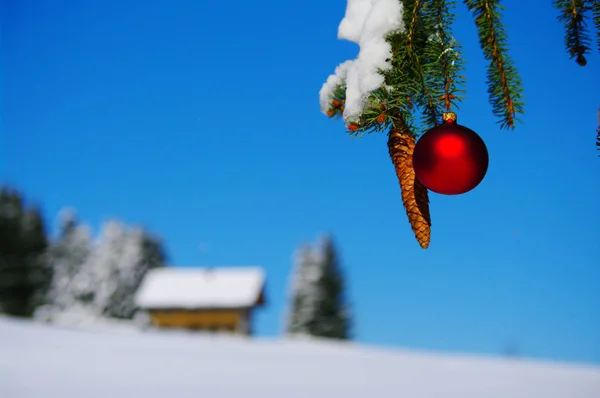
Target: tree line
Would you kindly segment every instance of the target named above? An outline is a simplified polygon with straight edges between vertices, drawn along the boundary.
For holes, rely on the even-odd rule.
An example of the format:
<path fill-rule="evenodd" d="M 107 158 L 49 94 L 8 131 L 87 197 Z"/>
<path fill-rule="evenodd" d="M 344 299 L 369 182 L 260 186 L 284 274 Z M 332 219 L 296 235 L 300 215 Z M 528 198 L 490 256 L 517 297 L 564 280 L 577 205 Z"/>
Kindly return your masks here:
<path fill-rule="evenodd" d="M 21 192 L 3 185 L 0 189 L 0 313 L 51 322 L 77 322 L 110 318 L 133 319 L 136 309 L 132 298 L 147 271 L 154 268 L 166 266 L 167 258 L 161 239 L 141 227 L 130 227 L 116 219 L 104 221 L 95 239 L 90 226 L 80 222 L 75 211 L 71 209 L 63 209 L 59 216 L 60 225 L 57 238 L 49 237 L 39 206 L 27 206 Z M 303 245 L 297 250 L 292 271 L 284 333 L 294 335 L 307 335 L 328 338 L 351 339 L 351 316 L 340 258 L 332 236 L 326 234 L 314 245 Z"/>
<path fill-rule="evenodd" d="M 22 317 L 33 317 L 49 321 L 58 321 L 67 319 L 82 320 L 107 317 L 128 319 L 132 317 L 135 310 L 133 296 L 147 270 L 165 265 L 166 257 L 161 240 L 142 228 L 128 226 L 118 220 L 109 220 L 103 223 L 97 238 L 93 239 L 90 226 L 79 223 L 75 210 L 65 209 L 60 213 L 60 229 L 57 239 L 52 239 L 48 236 L 40 208 L 35 206 L 27 206 L 21 193 L 14 189 L 4 186 L 0 190 L 0 313 Z"/>

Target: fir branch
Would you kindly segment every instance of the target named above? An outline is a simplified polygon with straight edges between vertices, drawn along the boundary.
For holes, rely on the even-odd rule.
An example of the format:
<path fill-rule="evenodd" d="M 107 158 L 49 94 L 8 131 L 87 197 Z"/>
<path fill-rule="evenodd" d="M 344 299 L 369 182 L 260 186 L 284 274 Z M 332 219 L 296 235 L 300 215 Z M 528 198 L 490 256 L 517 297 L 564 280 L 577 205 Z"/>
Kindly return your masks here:
<path fill-rule="evenodd" d="M 424 29 L 423 33 L 427 35 L 422 47 L 420 65 L 418 71 L 418 75 L 422 85 L 422 90 L 420 94 L 416 99 L 419 106 L 422 110 L 422 119 L 425 129 L 434 127 L 440 123 L 441 115 L 443 111 L 442 101 L 439 99 L 443 97 L 444 87 L 444 72 L 438 67 L 443 62 L 442 57 L 444 49 L 444 43 L 441 36 L 445 34 L 439 31 L 444 29 L 438 23 L 437 6 L 445 2 L 441 0 L 440 1 L 426 2 L 422 10 L 421 24 Z"/>
<path fill-rule="evenodd" d="M 410 52 L 414 52 L 413 46 L 419 14 L 420 0 L 409 0 L 404 2 L 405 9 L 411 9 L 410 18 L 407 24 L 408 28 L 408 31 L 405 43 L 406 46 Z"/>
<path fill-rule="evenodd" d="M 597 132 L 596 143 L 597 148 L 600 152 L 600 124 L 596 131 Z M 599 156 L 600 158 L 600 155 Z"/>
<path fill-rule="evenodd" d="M 421 85 L 417 76 L 418 73 L 409 53 L 409 49 L 406 45 L 408 35 L 404 32 L 395 32 L 387 36 L 386 41 L 390 44 L 392 51 L 390 62 L 391 67 L 388 71 L 381 72 L 384 76 L 384 87 L 380 88 L 385 94 L 386 98 L 384 102 L 379 102 L 378 107 L 383 103 L 386 107 L 386 119 L 390 124 L 392 128 L 399 128 L 401 118 L 411 129 L 415 128 L 413 124 L 414 118 L 412 114 L 414 110 L 414 104 L 412 100 L 421 92 Z M 365 120 L 373 120 L 374 113 L 377 108 L 370 110 L 370 115 L 365 117 Z"/>
<path fill-rule="evenodd" d="M 456 100 L 460 100 L 454 93 L 460 90 L 456 86 L 464 83 L 464 79 L 457 73 L 463 66 L 462 58 L 460 56 L 460 46 L 453 38 L 451 32 L 451 26 L 455 19 L 454 14 L 450 12 L 450 8 L 454 8 L 456 2 L 452 0 L 434 0 L 434 5 L 436 9 L 436 20 L 438 28 L 438 34 L 441 44 L 442 52 L 439 58 L 441 62 L 440 68 L 443 76 L 444 86 L 444 91 L 443 98 L 445 111 L 450 111 Z"/>
<path fill-rule="evenodd" d="M 498 4 L 498 0 L 464 0 L 464 2 L 473 15 L 477 26 L 481 45 L 485 58 L 490 61 L 487 73 L 487 79 L 489 99 L 492 105 L 494 115 L 501 118 L 501 128 L 514 128 L 518 113 L 523 113 L 522 86 L 517 70 L 507 53 L 506 34 L 500 20 L 502 7 Z"/>
<path fill-rule="evenodd" d="M 405 96 L 403 97 L 401 91 L 383 86 L 372 92 L 369 97 L 359 120 L 349 124 L 348 129 L 350 135 L 360 138 L 365 134 L 385 131 L 392 127 L 404 122 L 404 115 L 410 114 L 410 105 L 407 101 Z M 410 122 L 411 118 L 409 116 L 409 126 Z"/>
<path fill-rule="evenodd" d="M 414 99 L 417 104 L 422 110 L 422 114 L 428 127 L 432 127 L 438 124 L 441 112 L 437 99 L 440 95 L 436 95 L 436 80 L 431 78 L 425 69 L 424 65 L 430 61 L 426 50 L 428 42 L 429 34 L 435 28 L 435 24 L 432 19 L 430 11 L 431 5 L 429 1 L 422 2 L 418 0 L 405 0 L 404 5 L 405 9 L 411 9 L 410 18 L 407 22 L 409 27 L 407 37 L 405 44 L 406 50 L 406 61 L 412 73 L 412 77 L 418 84 L 418 89 L 407 96 Z M 412 135 L 416 129 L 411 128 Z M 408 119 L 408 115 L 405 115 L 405 119 Z"/>
<path fill-rule="evenodd" d="M 452 61 L 449 58 L 449 52 L 453 50 L 450 46 L 449 34 L 446 31 L 446 24 L 451 21 L 448 6 L 445 0 L 434 0 L 433 3 L 435 11 L 435 16 L 437 29 L 436 34 L 441 52 L 438 58 L 439 62 L 433 63 L 439 65 L 439 68 L 443 84 L 443 93 L 441 96 L 443 99 L 444 110 L 449 111 L 451 107 L 450 93 L 450 89 L 452 81 L 450 74 L 450 65 Z"/>
<path fill-rule="evenodd" d="M 591 9 L 594 23 L 596 31 L 596 39 L 597 49 L 599 53 L 600 51 L 600 1 L 598 0 L 588 0 L 590 4 L 587 6 Z"/>
<path fill-rule="evenodd" d="M 598 126 L 596 132 L 597 133 L 596 142 L 597 149 L 600 151 L 600 107 L 598 110 Z"/>
<path fill-rule="evenodd" d="M 337 85 L 333 91 L 330 96 L 330 106 L 327 112 L 327 116 L 330 118 L 337 118 L 342 117 L 345 107 L 346 91 L 346 87 L 345 82 Z"/>
<path fill-rule="evenodd" d="M 429 94 L 426 98 L 422 98 L 420 103 L 424 108 L 424 121 L 426 130 L 439 124 L 443 112 L 450 109 L 460 98 L 456 94 L 465 91 L 457 88 L 464 84 L 464 77 L 458 74 L 464 65 L 460 56 L 461 49 L 452 36 L 451 26 L 454 20 L 454 16 L 449 9 L 454 6 L 455 2 L 451 0 L 432 0 L 428 6 L 423 8 L 423 18 L 425 31 L 429 33 L 423 49 L 423 56 L 424 86 Z"/>
<path fill-rule="evenodd" d="M 422 39 L 425 34 L 423 27 L 424 22 L 421 18 L 421 12 L 422 2 L 419 0 L 404 0 L 404 9 L 412 11 L 409 13 L 405 13 L 405 23 L 408 28 L 404 48 L 403 60 L 406 68 L 411 71 L 409 77 L 415 83 L 414 88 L 406 93 L 407 100 L 411 102 L 411 109 L 406 109 L 402 117 L 403 121 L 398 123 L 397 128 L 401 128 L 412 119 L 412 99 L 414 99 L 420 107 L 424 108 L 423 114 L 427 116 L 429 120 L 435 120 L 437 115 L 434 98 L 429 87 L 426 85 L 426 81 L 422 67 L 422 63 L 418 53 L 418 49 L 423 49 L 426 41 Z M 409 128 L 411 134 L 415 135 L 415 128 Z"/>
<path fill-rule="evenodd" d="M 389 93 L 385 87 L 380 87 L 370 94 L 366 104 L 358 122 L 356 123 L 351 123 L 349 127 L 349 134 L 361 138 L 365 133 L 369 134 L 373 132 L 378 132 L 386 130 L 390 126 L 391 122 L 387 115 L 387 111 L 389 107 L 388 101 Z M 357 126 L 356 129 L 352 128 L 353 125 Z"/>
<path fill-rule="evenodd" d="M 439 123 L 440 116 L 442 112 L 441 108 L 436 100 L 435 102 L 436 95 L 432 92 L 432 85 L 426 83 L 432 81 L 428 77 L 427 80 L 422 72 L 419 75 L 422 81 L 422 95 L 417 96 L 417 102 L 423 110 L 422 112 L 425 123 L 425 129 L 437 126 Z"/>
<path fill-rule="evenodd" d="M 585 66 L 587 62 L 585 55 L 590 52 L 590 38 L 585 19 L 585 12 L 590 9 L 585 0 L 554 0 L 553 5 L 560 10 L 560 15 L 556 18 L 564 24 L 565 34 L 564 41 L 566 49 L 569 53 L 571 59 L 576 58 L 576 62 L 581 66 Z"/>

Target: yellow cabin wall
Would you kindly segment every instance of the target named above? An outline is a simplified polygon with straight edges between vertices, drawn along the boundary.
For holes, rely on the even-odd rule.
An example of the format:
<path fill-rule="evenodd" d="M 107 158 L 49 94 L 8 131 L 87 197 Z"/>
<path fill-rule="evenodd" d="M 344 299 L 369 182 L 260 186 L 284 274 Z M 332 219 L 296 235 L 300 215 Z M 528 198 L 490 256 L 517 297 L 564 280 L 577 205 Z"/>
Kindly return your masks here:
<path fill-rule="evenodd" d="M 248 310 L 240 310 L 217 309 L 213 310 L 155 310 L 149 311 L 149 313 L 152 324 L 158 327 L 167 327 L 206 330 L 229 330 L 233 331 L 244 332 L 244 324 L 247 322 Z"/>

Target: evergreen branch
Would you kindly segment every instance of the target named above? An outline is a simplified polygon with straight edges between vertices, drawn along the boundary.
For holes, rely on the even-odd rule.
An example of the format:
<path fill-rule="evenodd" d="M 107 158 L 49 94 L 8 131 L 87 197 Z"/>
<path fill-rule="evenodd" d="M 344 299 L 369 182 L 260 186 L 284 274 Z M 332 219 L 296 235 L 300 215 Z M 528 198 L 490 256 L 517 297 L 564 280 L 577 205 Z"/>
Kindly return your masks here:
<path fill-rule="evenodd" d="M 422 110 L 423 121 L 426 129 L 434 127 L 439 124 L 443 110 L 444 75 L 439 66 L 443 61 L 444 42 L 441 36 L 445 34 L 442 27 L 438 22 L 437 7 L 445 0 L 440 0 L 432 2 L 426 2 L 422 8 L 421 29 L 426 38 L 422 46 L 421 57 L 418 72 L 418 76 L 422 86 L 422 90 L 420 94 L 416 99 L 419 106 Z"/>
<path fill-rule="evenodd" d="M 426 79 L 423 73 L 420 73 L 419 76 L 422 82 L 422 94 L 417 97 L 418 102 L 423 110 L 423 115 L 425 119 L 426 128 L 436 127 L 439 123 L 440 116 L 442 112 L 441 108 L 435 99 L 436 97 L 432 92 L 431 85 L 426 83 L 426 81 L 432 83 L 430 78 Z M 437 82 L 433 82 L 434 84 Z"/>
<path fill-rule="evenodd" d="M 451 107 L 450 94 L 450 88 L 452 80 L 451 80 L 449 67 L 451 62 L 448 58 L 448 52 L 453 50 L 448 46 L 448 48 L 444 48 L 442 53 L 440 56 L 441 66 L 440 64 L 444 85 L 444 92 L 443 97 L 445 110 L 449 112 Z M 437 34 L 443 47 L 447 47 L 445 45 L 449 40 L 444 28 L 446 23 L 444 16 L 449 15 L 448 6 L 445 0 L 436 0 L 434 3 L 436 10 L 436 15 L 438 30 Z"/>
<path fill-rule="evenodd" d="M 462 66 L 462 60 L 459 53 L 460 49 L 458 44 L 453 38 L 451 34 L 451 25 L 455 19 L 454 15 L 450 11 L 450 7 L 455 7 L 455 1 L 451 0 L 435 0 L 434 4 L 436 8 L 436 20 L 438 28 L 438 34 L 443 50 L 440 56 L 441 61 L 440 65 L 444 83 L 444 93 L 443 98 L 445 111 L 450 111 L 457 97 L 454 93 L 457 89 L 457 85 L 464 82 L 458 72 Z"/>
<path fill-rule="evenodd" d="M 600 151 L 600 107 L 598 110 L 598 126 L 596 132 L 597 133 L 596 142 L 597 149 Z"/>
<path fill-rule="evenodd" d="M 569 53 L 571 59 L 576 58 L 576 62 L 581 66 L 585 66 L 587 62 L 585 55 L 590 52 L 590 39 L 585 18 L 585 13 L 589 8 L 584 0 L 554 0 L 553 4 L 560 10 L 560 14 L 557 19 L 564 24 L 565 32 L 564 42 L 566 49 Z"/>
<path fill-rule="evenodd" d="M 359 120 L 349 124 L 348 129 L 351 135 L 362 137 L 366 133 L 377 132 L 406 125 L 414 136 L 419 129 L 415 128 L 414 121 L 415 113 L 420 110 L 424 119 L 424 130 L 439 124 L 444 108 L 444 91 L 446 87 L 450 101 L 454 102 L 458 97 L 451 92 L 458 92 L 457 85 L 462 77 L 457 74 L 460 62 L 457 51 L 449 51 L 454 44 L 451 40 L 451 33 L 446 29 L 450 26 L 453 16 L 443 15 L 443 24 L 437 24 L 440 11 L 431 5 L 432 1 L 403 0 L 405 10 L 411 10 L 404 14 L 406 32 L 393 32 L 386 39 L 393 49 L 389 61 L 392 67 L 388 70 L 379 72 L 384 76 L 384 86 L 372 92 Z M 431 39 L 431 33 L 442 29 L 447 39 L 442 42 Z M 443 10 L 448 13 L 447 1 L 438 0 Z M 439 65 L 446 61 L 446 80 Z M 453 62 L 457 67 L 452 69 Z"/>
<path fill-rule="evenodd" d="M 408 33 L 400 32 L 395 32 L 386 37 L 386 41 L 390 44 L 392 51 L 391 58 L 388 60 L 392 67 L 388 70 L 379 72 L 384 75 L 384 87 L 381 87 L 377 92 L 384 93 L 385 101 L 375 102 L 376 106 L 366 110 L 362 123 L 367 123 L 368 120 L 374 121 L 375 112 L 380 112 L 379 108 L 382 104 L 386 107 L 384 116 L 386 120 L 392 128 L 399 128 L 401 119 L 412 128 L 414 104 L 412 99 L 417 97 L 421 91 L 422 87 L 417 77 L 418 73 L 417 69 L 411 59 L 409 49 L 406 45 Z M 383 125 L 387 128 L 388 124 Z"/>
<path fill-rule="evenodd" d="M 400 90 L 393 90 L 384 86 L 373 91 L 368 98 L 368 102 L 361 114 L 360 118 L 356 123 L 352 123 L 348 126 L 349 134 L 361 138 L 365 133 L 369 134 L 375 132 L 385 131 L 389 128 L 398 125 L 406 113 L 410 114 L 410 105 L 407 101 L 405 95 L 404 99 Z"/>
<path fill-rule="evenodd" d="M 457 88 L 464 83 L 464 77 L 459 74 L 463 64 L 460 54 L 460 47 L 452 36 L 451 26 L 454 20 L 454 16 L 449 9 L 456 3 L 452 0 L 433 0 L 428 7 L 424 7 L 424 13 L 423 18 L 425 31 L 429 33 L 423 49 L 423 67 L 425 78 L 424 86 L 429 94 L 426 103 L 420 102 L 424 106 L 425 128 L 431 128 L 439 124 L 443 112 L 450 109 L 460 99 L 456 94 L 465 91 Z"/>
<path fill-rule="evenodd" d="M 589 5 L 589 6 L 592 11 L 593 19 L 596 31 L 596 39 L 597 49 L 599 53 L 600 51 L 600 1 L 596 0 L 588 0 L 588 1 L 593 4 Z"/>
<path fill-rule="evenodd" d="M 501 128 L 514 128 L 518 113 L 523 113 L 522 86 L 517 70 L 507 53 L 506 34 L 500 20 L 502 7 L 498 4 L 498 0 L 463 0 L 474 17 L 480 39 L 480 44 L 483 50 L 484 56 L 490 62 L 487 73 L 487 79 L 489 99 L 492 106 L 494 115 L 501 118 Z"/>
<path fill-rule="evenodd" d="M 383 87 L 375 90 L 371 93 L 357 123 L 351 123 L 349 127 L 349 134 L 361 138 L 365 133 L 369 134 L 373 132 L 385 131 L 390 125 L 391 123 L 387 113 L 389 106 L 388 101 L 388 90 Z"/>
<path fill-rule="evenodd" d="M 597 132 L 596 143 L 597 148 L 600 152 L 600 124 L 596 131 Z M 599 156 L 600 158 L 600 155 Z"/>
<path fill-rule="evenodd" d="M 406 61 L 412 73 L 412 77 L 418 84 L 418 89 L 412 93 L 408 93 L 408 99 L 412 102 L 413 97 L 417 104 L 422 110 L 422 114 L 428 127 L 432 127 L 438 124 L 439 117 L 441 112 L 437 99 L 440 95 L 436 95 L 436 84 L 439 82 L 429 76 L 428 72 L 424 66 L 429 60 L 425 49 L 429 41 L 429 34 L 435 27 L 430 14 L 431 7 L 430 2 L 426 2 L 407 0 L 404 2 L 405 9 L 412 9 L 408 23 L 409 28 L 405 43 L 406 51 Z M 411 133 L 414 134 L 415 128 L 410 128 Z M 408 120 L 409 117 L 407 113 L 404 118 Z"/>
<path fill-rule="evenodd" d="M 419 15 L 420 0 L 410 0 L 404 2 L 405 9 L 413 8 L 410 16 L 410 21 L 407 25 L 409 26 L 407 35 L 405 43 L 406 46 L 409 50 L 409 52 L 414 52 L 413 44 Z M 413 3 L 411 8 L 410 6 L 412 2 Z"/>
<path fill-rule="evenodd" d="M 336 86 L 332 93 L 330 97 L 330 106 L 327 112 L 327 117 L 331 118 L 335 117 L 336 118 L 342 117 L 344 111 L 345 105 L 346 91 L 346 87 L 345 82 Z"/>

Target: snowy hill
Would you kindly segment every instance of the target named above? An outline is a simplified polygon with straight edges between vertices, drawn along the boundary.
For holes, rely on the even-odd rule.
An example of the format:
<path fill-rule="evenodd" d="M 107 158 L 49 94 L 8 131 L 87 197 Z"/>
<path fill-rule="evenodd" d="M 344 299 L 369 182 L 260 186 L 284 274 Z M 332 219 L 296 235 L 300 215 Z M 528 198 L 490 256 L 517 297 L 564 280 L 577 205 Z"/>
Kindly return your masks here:
<path fill-rule="evenodd" d="M 93 331 L 71 330 L 9 319 L 0 317 L 0 397 L 15 398 L 120 398 L 169 398 L 206 397 L 291 398 L 324 397 L 362 398 L 367 397 L 450 398 L 600 398 L 600 368 L 547 363 L 428 354 L 360 347 L 350 344 L 309 341 L 250 341 L 242 338 L 201 336 L 179 333 L 152 332 L 138 333 L 131 329 L 106 329 Z"/>

